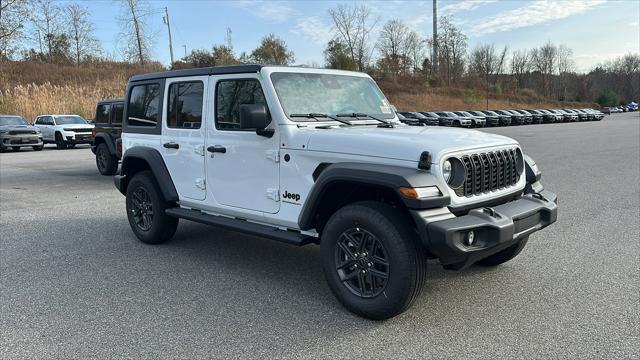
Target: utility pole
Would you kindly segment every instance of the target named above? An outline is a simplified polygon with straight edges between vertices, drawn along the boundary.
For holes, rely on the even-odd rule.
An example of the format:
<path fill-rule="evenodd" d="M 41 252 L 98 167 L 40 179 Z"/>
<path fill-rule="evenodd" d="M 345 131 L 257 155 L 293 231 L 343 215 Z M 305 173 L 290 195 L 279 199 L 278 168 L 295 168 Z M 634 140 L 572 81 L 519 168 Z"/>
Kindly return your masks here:
<path fill-rule="evenodd" d="M 231 28 L 227 27 L 226 32 L 226 36 L 227 46 L 229 50 L 232 50 L 232 32 Z"/>
<path fill-rule="evenodd" d="M 438 0 L 433 0 L 433 40 L 432 61 L 433 73 L 437 75 L 438 73 L 438 37 L 437 33 L 438 27 L 438 16 L 437 18 L 438 10 Z"/>
<path fill-rule="evenodd" d="M 168 10 L 166 6 L 165 9 L 165 16 L 163 19 L 164 23 L 167 25 L 168 31 L 169 40 L 169 44 L 170 58 L 171 64 L 172 66 L 174 62 L 174 58 L 172 44 L 172 40 L 171 29 L 170 24 Z"/>
<path fill-rule="evenodd" d="M 36 29 L 36 31 L 38 35 L 38 39 L 39 43 L 40 52 L 42 55 L 43 51 L 41 37 L 41 33 L 39 29 Z"/>

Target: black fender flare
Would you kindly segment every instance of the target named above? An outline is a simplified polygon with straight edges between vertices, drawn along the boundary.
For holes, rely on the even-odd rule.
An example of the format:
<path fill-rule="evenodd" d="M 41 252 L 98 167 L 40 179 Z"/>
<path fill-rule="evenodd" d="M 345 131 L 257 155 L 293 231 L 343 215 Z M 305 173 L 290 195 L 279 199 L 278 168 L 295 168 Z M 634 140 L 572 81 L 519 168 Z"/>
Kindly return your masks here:
<path fill-rule="evenodd" d="M 117 156 L 116 151 L 116 147 L 115 142 L 112 138 L 112 137 L 104 133 L 97 133 L 93 141 L 93 146 L 94 153 L 100 141 L 104 142 L 106 144 L 110 154 L 113 156 Z"/>
<path fill-rule="evenodd" d="M 173 202 L 179 201 L 179 197 L 169 172 L 163 159 L 159 151 L 150 147 L 136 146 L 126 150 L 123 156 L 120 174 L 114 177 L 114 181 L 118 189 L 123 195 L 126 194 L 127 185 L 133 175 L 140 170 L 135 166 L 141 161 L 146 162 L 156 181 L 166 201 Z"/>
<path fill-rule="evenodd" d="M 312 229 L 314 216 L 318 210 L 320 200 L 331 185 L 337 182 L 347 182 L 355 184 L 361 184 L 374 185 L 390 189 L 399 196 L 408 208 L 415 209 L 437 208 L 449 205 L 450 199 L 444 182 L 439 180 L 430 172 L 414 168 L 368 163 L 357 163 L 346 162 L 331 164 L 325 167 L 319 175 L 304 204 L 298 219 L 299 228 L 303 230 Z M 441 193 L 441 197 L 422 200 L 406 198 L 400 194 L 399 187 L 425 187 L 427 186 L 437 186 Z"/>

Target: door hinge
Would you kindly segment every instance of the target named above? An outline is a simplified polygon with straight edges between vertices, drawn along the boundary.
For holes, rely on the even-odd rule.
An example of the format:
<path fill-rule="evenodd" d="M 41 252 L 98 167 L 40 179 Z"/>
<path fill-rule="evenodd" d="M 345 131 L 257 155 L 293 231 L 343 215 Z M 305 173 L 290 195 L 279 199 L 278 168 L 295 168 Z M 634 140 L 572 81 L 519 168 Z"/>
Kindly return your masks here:
<path fill-rule="evenodd" d="M 266 153 L 267 158 L 272 160 L 276 163 L 278 163 L 280 160 L 279 150 L 267 150 Z"/>
<path fill-rule="evenodd" d="M 202 190 L 206 190 L 206 180 L 203 178 L 196 178 L 195 182 L 195 186 L 200 189 Z"/>
<path fill-rule="evenodd" d="M 279 193 L 279 189 L 275 188 L 267 188 L 266 193 L 267 198 L 268 198 L 274 201 L 278 201 L 280 200 Z"/>
<path fill-rule="evenodd" d="M 204 156 L 205 154 L 204 145 L 202 145 L 194 147 L 194 151 L 197 155 Z"/>

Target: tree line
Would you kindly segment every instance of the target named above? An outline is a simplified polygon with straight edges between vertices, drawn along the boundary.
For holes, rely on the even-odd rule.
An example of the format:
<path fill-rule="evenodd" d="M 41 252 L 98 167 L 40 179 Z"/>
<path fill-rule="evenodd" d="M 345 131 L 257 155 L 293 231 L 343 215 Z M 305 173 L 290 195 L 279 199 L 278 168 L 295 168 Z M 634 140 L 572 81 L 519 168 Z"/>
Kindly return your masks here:
<path fill-rule="evenodd" d="M 467 35 L 456 25 L 452 16 L 444 16 L 439 21 L 437 38 L 422 36 L 399 19 L 391 19 L 383 24 L 365 4 L 348 3 L 337 5 L 328 11 L 332 26 L 332 37 L 324 47 L 324 67 L 367 72 L 378 80 L 424 87 L 448 87 L 474 89 L 487 94 L 523 94 L 563 101 L 596 101 L 603 105 L 616 105 L 621 102 L 638 98 L 640 83 L 640 54 L 629 54 L 602 64 L 585 74 L 577 72 L 572 51 L 569 47 L 548 42 L 536 48 L 511 50 L 507 46 L 499 47 L 494 44 L 480 44 L 470 49 Z M 0 0 L 0 60 L 15 59 L 77 64 L 107 57 L 94 33 L 94 26 L 88 8 L 81 2 L 62 3 L 52 0 Z M 249 52 L 236 53 L 230 40 L 225 44 L 214 44 L 211 49 L 196 49 L 170 66 L 176 68 L 254 63 L 285 65 L 295 64 L 295 55 L 283 39 L 272 33 L 262 38 L 255 49 Z M 118 21 L 119 28 L 117 52 L 124 60 L 143 64 L 153 61 L 151 54 L 153 41 L 149 23 L 150 16 L 160 13 L 144 0 L 118 0 L 121 11 Z M 21 48 L 26 40 L 38 46 L 27 49 Z M 431 51 L 435 42 L 438 46 L 438 55 L 435 59 Z"/>

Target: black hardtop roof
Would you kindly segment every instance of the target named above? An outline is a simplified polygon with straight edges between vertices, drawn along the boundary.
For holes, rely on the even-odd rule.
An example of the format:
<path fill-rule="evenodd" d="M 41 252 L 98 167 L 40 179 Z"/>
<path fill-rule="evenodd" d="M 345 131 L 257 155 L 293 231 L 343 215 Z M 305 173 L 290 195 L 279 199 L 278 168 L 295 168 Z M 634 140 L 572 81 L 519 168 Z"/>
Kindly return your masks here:
<path fill-rule="evenodd" d="M 106 99 L 100 100 L 99 99 L 98 104 L 106 103 L 110 103 L 123 102 L 126 100 L 123 98 L 119 98 L 115 99 Z"/>
<path fill-rule="evenodd" d="M 221 66 L 174 70 L 136 75 L 132 76 L 129 80 L 129 82 L 178 77 L 225 74 L 255 73 L 260 71 L 263 65 L 235 65 L 231 66 Z"/>

